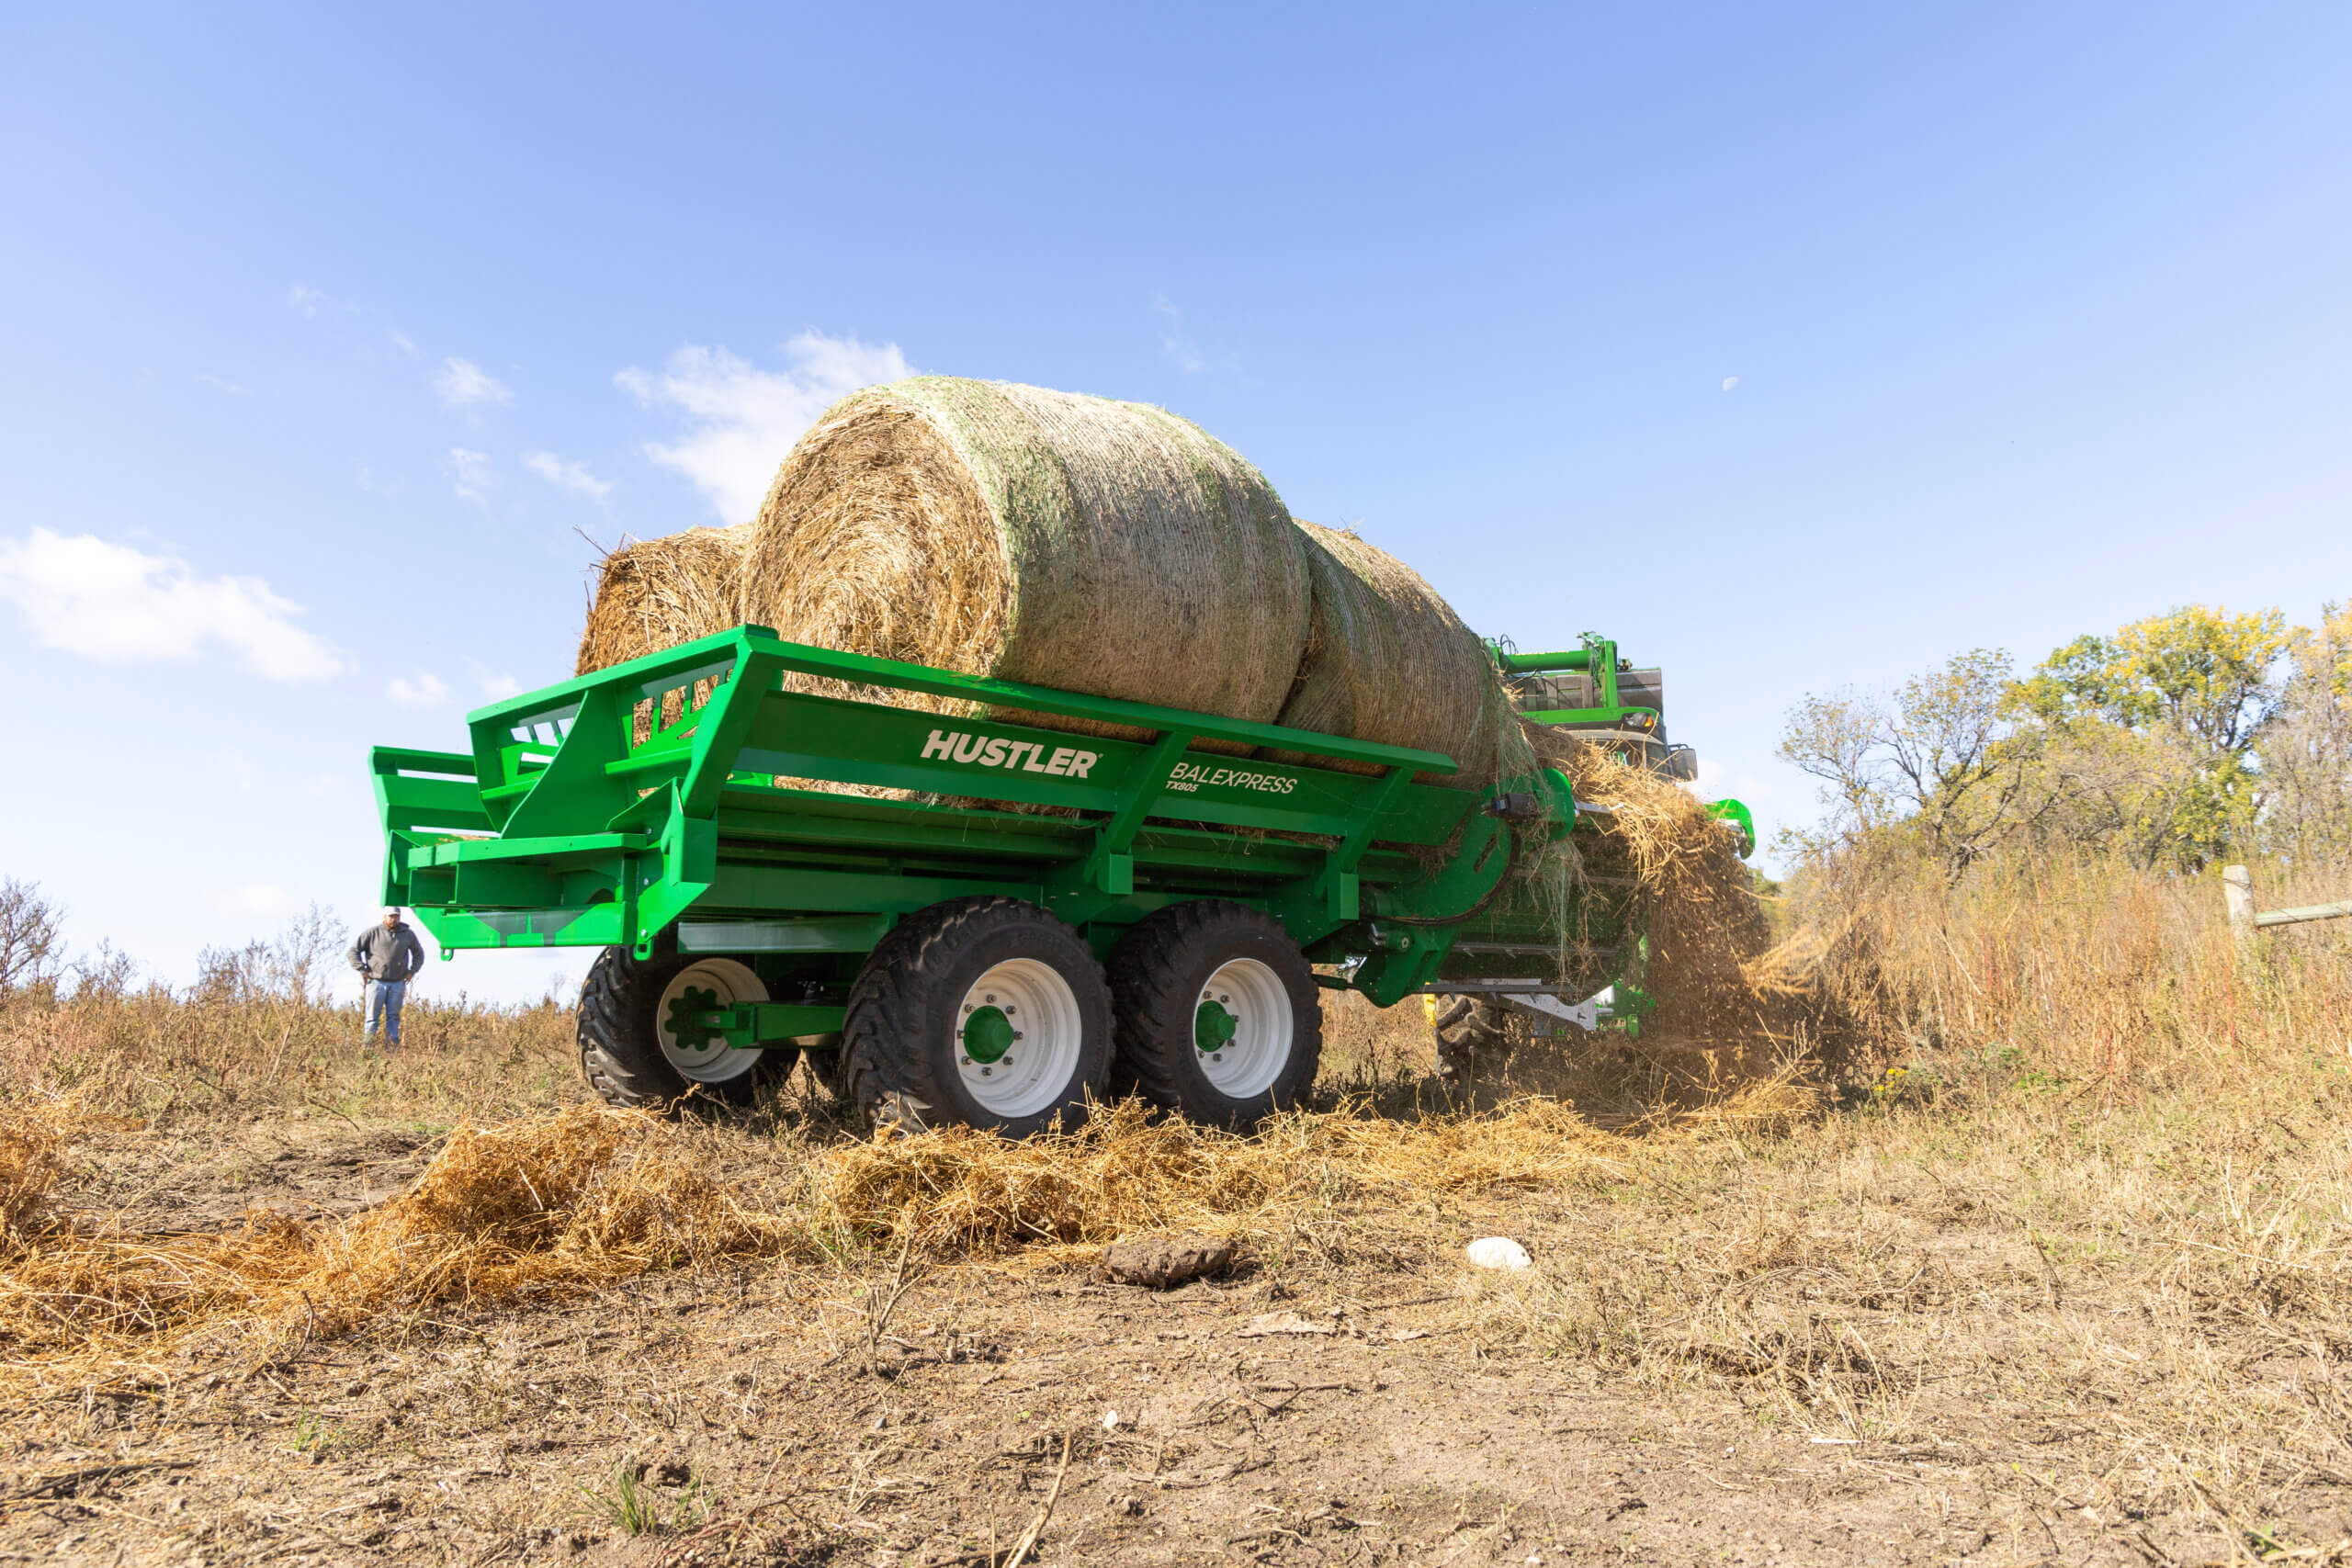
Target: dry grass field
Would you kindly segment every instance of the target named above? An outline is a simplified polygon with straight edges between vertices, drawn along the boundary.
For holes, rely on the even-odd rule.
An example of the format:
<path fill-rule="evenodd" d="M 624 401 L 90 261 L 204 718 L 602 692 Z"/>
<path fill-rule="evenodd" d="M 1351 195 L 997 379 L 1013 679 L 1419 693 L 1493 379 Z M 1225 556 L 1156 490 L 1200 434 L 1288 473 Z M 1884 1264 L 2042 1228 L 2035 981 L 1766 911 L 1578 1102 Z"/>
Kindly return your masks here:
<path fill-rule="evenodd" d="M 953 1133 L 866 1143 L 803 1081 L 746 1119 L 654 1121 L 586 1104 L 560 1010 L 418 1007 L 401 1056 L 359 1055 L 352 1011 L 264 992 L 18 998 L 0 1017 L 0 1559 L 98 1562 L 2315 1562 L 2352 1557 L 2352 931 L 2315 925 L 2234 952 L 2215 881 L 2043 862 L 1989 867 L 1957 894 L 1916 867 L 1856 863 L 1787 912 L 1772 984 L 1808 1001 L 1760 1020 L 1659 1018 L 1639 1041 L 1532 1046 L 1459 1101 L 1440 1087 L 1420 1013 L 1334 1000 L 1319 1101 L 1243 1139 L 1111 1109 L 1077 1134 L 1019 1146 Z M 1122 1236 L 1182 1226 L 1238 1242 L 1232 1271 L 1162 1292 L 1109 1281 L 1100 1249 Z M 1464 1244 L 1500 1233 L 1534 1256 L 1523 1273 L 1471 1269 Z M 2345 891 L 2319 874 L 2265 902 Z"/>

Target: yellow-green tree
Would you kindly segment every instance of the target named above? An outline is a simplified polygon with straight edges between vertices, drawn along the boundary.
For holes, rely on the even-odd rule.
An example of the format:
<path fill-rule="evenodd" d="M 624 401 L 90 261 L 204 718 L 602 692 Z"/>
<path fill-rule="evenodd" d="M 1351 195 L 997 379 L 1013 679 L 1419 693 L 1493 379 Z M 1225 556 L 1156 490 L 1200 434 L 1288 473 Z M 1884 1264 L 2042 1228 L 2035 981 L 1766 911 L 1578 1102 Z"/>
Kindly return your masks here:
<path fill-rule="evenodd" d="M 2278 667 L 2293 636 L 2276 609 L 2235 615 L 2223 609 L 2192 605 L 2129 624 L 2110 638 L 2086 635 L 2056 650 L 2018 686 L 2018 701 L 2048 729 L 2044 759 L 2066 807 L 2055 817 L 2080 838 L 2120 843 L 2144 864 L 2202 865 L 2249 836 L 2261 804 L 2262 773 L 2253 754 L 2256 739 L 2280 710 Z"/>

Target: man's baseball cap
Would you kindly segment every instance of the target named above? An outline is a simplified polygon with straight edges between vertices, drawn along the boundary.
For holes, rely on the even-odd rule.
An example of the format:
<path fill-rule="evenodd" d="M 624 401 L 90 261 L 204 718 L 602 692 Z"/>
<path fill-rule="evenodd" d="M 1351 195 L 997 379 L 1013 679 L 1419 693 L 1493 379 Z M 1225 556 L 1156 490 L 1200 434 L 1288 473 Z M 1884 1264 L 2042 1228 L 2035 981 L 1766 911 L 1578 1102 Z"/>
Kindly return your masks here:
<path fill-rule="evenodd" d="M 385 918 L 394 919 L 400 919 L 401 912 L 401 907 L 387 907 L 383 911 Z"/>

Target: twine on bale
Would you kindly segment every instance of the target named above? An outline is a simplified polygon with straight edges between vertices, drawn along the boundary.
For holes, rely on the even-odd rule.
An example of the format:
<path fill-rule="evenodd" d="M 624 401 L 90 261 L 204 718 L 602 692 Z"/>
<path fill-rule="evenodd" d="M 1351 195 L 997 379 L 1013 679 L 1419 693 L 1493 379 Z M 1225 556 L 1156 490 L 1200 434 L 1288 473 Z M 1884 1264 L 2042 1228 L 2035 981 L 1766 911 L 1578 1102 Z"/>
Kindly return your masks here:
<path fill-rule="evenodd" d="M 855 393 L 829 411 L 787 457 L 762 509 L 743 581 L 745 615 L 797 642 L 1260 722 L 1277 717 L 1306 642 L 1308 593 L 1302 543 L 1279 496 L 1256 468 L 1196 426 L 1157 408 L 1011 384 L 924 376 Z M 1140 731 L 1061 717 L 1007 712 L 1001 716 L 1057 728 L 1136 737 Z M 970 705 L 892 692 L 882 700 L 962 714 Z"/>
<path fill-rule="evenodd" d="M 1525 765 L 1509 741 L 1516 738 L 1511 707 L 1491 653 L 1430 584 L 1408 566 L 1353 534 L 1299 520 L 1311 586 L 1309 631 L 1298 671 L 1277 720 L 1287 727 L 1443 752 L 1461 765 L 1457 775 L 1424 774 L 1423 781 L 1477 788 Z M 1275 759 L 1366 773 L 1381 771 L 1374 765 L 1276 750 Z"/>

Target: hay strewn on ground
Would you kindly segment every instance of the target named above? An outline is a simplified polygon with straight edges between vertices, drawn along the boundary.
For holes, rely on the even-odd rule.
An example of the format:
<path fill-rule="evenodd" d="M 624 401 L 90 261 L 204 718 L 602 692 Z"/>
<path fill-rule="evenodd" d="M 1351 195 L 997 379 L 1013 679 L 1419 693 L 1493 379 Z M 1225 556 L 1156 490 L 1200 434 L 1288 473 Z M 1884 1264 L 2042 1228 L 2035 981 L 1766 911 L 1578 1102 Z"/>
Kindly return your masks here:
<path fill-rule="evenodd" d="M 61 1156 L 62 1139 L 60 1128 L 51 1120 L 17 1115 L 0 1121 L 0 1256 L 21 1245 L 39 1226 L 51 1191 L 62 1173 Z"/>
<path fill-rule="evenodd" d="M 1300 541 L 1279 496 L 1253 467 L 1194 425 L 1156 408 L 1009 384 L 924 376 L 855 393 L 829 411 L 787 457 L 762 510 L 744 581 L 746 615 L 798 642 L 1261 722 L 1279 712 L 1306 640 L 1307 593 Z M 892 695 L 954 712 L 956 704 Z"/>
<path fill-rule="evenodd" d="M 409 1191 L 338 1223 L 308 1224 L 260 1209 L 218 1235 L 132 1234 L 69 1218 L 42 1224 L 40 1208 L 62 1169 L 37 1152 L 15 1190 L 24 1223 L 0 1249 L 0 1364 L 32 1371 L 64 1357 L 141 1362 L 223 1337 L 260 1350 L 349 1334 L 389 1314 L 565 1296 L 658 1269 L 760 1257 L 817 1257 L 904 1245 L 931 1258 L 1022 1255 L 1031 1267 L 1090 1262 L 1102 1245 L 1132 1234 L 1181 1224 L 1228 1235 L 1266 1234 L 1292 1213 L 1345 1198 L 1368 1209 L 1415 1205 L 1433 1194 L 1534 1189 L 1618 1175 L 1631 1149 L 1557 1100 L 1522 1098 L 1495 1111 L 1385 1118 L 1359 1104 L 1281 1117 L 1249 1138 L 1152 1115 L 1133 1100 L 1108 1109 L 1077 1133 L 1015 1143 L 964 1129 L 834 1144 L 770 1145 L 792 1172 L 784 1206 L 761 1209 L 738 1200 L 713 1166 L 711 1134 L 639 1114 L 581 1106 L 546 1119 L 489 1127 L 460 1125 Z M 1785 1085 L 1766 1085 L 1682 1122 L 1694 1131 L 1785 1114 L 1805 1102 Z M 0 1149 L 55 1150 L 71 1127 L 54 1109 L 20 1108 L 0 1125 Z"/>
<path fill-rule="evenodd" d="M 739 1208 L 703 1167 L 667 1141 L 668 1128 L 650 1117 L 578 1107 L 543 1121 L 494 1127 L 459 1126 L 410 1191 L 340 1223 L 311 1226 L 267 1211 L 253 1211 L 240 1229 L 220 1235 L 127 1235 L 69 1222 L 18 1227 L 0 1252 L 0 1359 L 20 1365 L 62 1356 L 165 1354 L 196 1335 L 240 1331 L 262 1343 L 341 1336 L 386 1313 L 589 1290 L 649 1269 L 781 1251 L 791 1235 L 776 1219 Z M 19 1108 L 0 1129 L 0 1149 L 57 1143 L 71 1125 L 55 1111 Z M 40 1189 L 24 1194 L 39 1201 L 59 1173 L 51 1160 Z"/>

